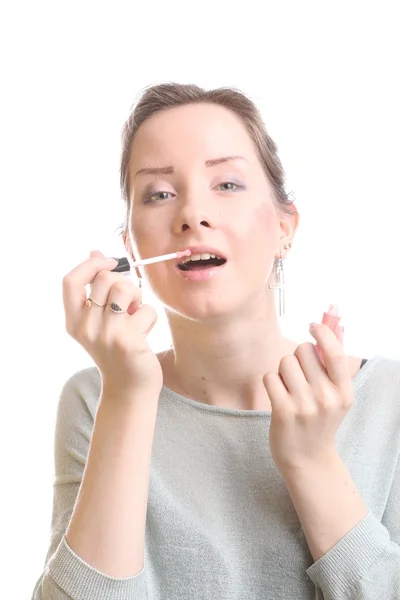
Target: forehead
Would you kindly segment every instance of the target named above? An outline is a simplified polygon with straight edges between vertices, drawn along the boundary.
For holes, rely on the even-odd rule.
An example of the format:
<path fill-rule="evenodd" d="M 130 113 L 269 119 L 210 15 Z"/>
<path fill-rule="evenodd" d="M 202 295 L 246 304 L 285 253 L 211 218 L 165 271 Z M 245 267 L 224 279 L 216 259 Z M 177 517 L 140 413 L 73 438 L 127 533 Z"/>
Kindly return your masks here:
<path fill-rule="evenodd" d="M 152 116 L 140 126 L 132 146 L 130 165 L 138 167 L 147 166 L 158 166 L 158 164 L 169 164 L 174 161 L 197 159 L 202 161 L 228 155 L 243 155 L 252 162 L 256 157 L 256 150 L 244 124 L 237 114 L 221 106 L 203 103 L 198 103 L 164 110 Z"/>

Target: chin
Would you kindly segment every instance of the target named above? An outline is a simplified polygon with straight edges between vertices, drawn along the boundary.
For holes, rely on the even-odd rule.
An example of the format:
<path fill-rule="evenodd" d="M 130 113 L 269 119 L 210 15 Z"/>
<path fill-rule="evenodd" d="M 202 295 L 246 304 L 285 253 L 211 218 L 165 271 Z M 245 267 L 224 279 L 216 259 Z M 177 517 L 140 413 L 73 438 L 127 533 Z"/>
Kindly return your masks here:
<path fill-rule="evenodd" d="M 240 310 L 241 303 L 238 297 L 236 303 L 233 297 L 228 295 L 211 298 L 209 294 L 205 301 L 200 298 L 200 294 L 193 294 L 192 299 L 188 293 L 184 298 L 182 298 L 177 301 L 170 298 L 160 299 L 169 313 L 180 316 L 189 320 L 198 322 L 209 323 L 221 320 L 231 317 Z"/>
<path fill-rule="evenodd" d="M 156 281 L 155 279 L 150 283 L 154 293 L 168 312 L 190 320 L 202 322 L 210 322 L 241 314 L 248 313 L 250 306 L 254 307 L 255 298 L 258 304 L 265 299 L 265 282 L 251 281 L 245 282 L 241 279 L 242 285 L 238 286 L 236 281 L 230 285 L 226 282 L 214 283 L 210 286 L 204 286 L 193 282 L 186 286 L 175 285 L 173 281 L 165 279 Z"/>

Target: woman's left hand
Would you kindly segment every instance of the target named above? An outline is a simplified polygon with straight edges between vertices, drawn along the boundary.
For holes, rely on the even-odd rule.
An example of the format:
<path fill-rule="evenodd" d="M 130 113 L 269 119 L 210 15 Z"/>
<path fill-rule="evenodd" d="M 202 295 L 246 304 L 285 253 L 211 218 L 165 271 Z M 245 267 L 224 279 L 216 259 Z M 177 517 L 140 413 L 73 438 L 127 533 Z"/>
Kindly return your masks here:
<path fill-rule="evenodd" d="M 279 366 L 279 373 L 269 372 L 263 376 L 263 382 L 269 396 L 272 408 L 270 431 L 270 448 L 273 460 L 282 474 L 305 465 L 326 462 L 332 455 L 337 454 L 335 439 L 338 428 L 353 404 L 354 398 L 351 376 L 347 360 L 341 343 L 329 327 L 323 324 L 313 324 L 314 328 L 310 327 L 310 333 L 315 339 L 324 357 L 326 368 L 322 364 L 316 346 L 309 342 L 299 345 L 293 355 L 283 357 Z"/>

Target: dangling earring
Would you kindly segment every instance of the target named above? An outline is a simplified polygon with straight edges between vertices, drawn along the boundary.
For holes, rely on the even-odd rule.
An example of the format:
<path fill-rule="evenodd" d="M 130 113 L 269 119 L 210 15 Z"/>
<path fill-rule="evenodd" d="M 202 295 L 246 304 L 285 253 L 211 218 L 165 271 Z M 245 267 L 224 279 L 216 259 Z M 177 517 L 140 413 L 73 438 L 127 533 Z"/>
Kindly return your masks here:
<path fill-rule="evenodd" d="M 274 267 L 274 275 L 273 282 L 269 284 L 269 289 L 279 289 L 279 316 L 285 316 L 285 296 L 284 269 L 282 253 L 280 250 L 280 257 L 276 259 Z M 290 243 L 286 245 L 283 248 L 287 249 L 292 247 L 292 243 Z"/>
<path fill-rule="evenodd" d="M 142 276 L 140 272 L 139 268 L 136 267 L 135 269 L 138 282 L 138 286 L 141 290 L 143 287 L 143 281 Z"/>

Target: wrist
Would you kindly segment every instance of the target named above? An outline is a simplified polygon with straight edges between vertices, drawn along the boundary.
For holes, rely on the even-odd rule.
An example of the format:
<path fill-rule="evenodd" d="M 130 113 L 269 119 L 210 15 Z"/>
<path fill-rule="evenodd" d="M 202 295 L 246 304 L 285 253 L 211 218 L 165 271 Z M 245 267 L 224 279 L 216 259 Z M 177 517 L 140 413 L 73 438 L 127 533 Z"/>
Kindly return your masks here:
<path fill-rule="evenodd" d="M 302 458 L 297 461 L 293 461 L 293 464 L 285 467 L 281 472 L 284 479 L 295 478 L 299 476 L 303 473 L 309 473 L 312 471 L 323 471 L 325 472 L 331 469 L 339 463 L 343 463 L 336 449 L 330 451 L 326 451 L 323 455 L 306 459 Z"/>
<path fill-rule="evenodd" d="M 100 402 L 103 404 L 109 404 L 125 406 L 134 406 L 138 404 L 153 405 L 158 404 L 160 393 L 161 390 L 157 387 L 124 386 L 109 385 L 109 384 L 103 382 Z"/>

